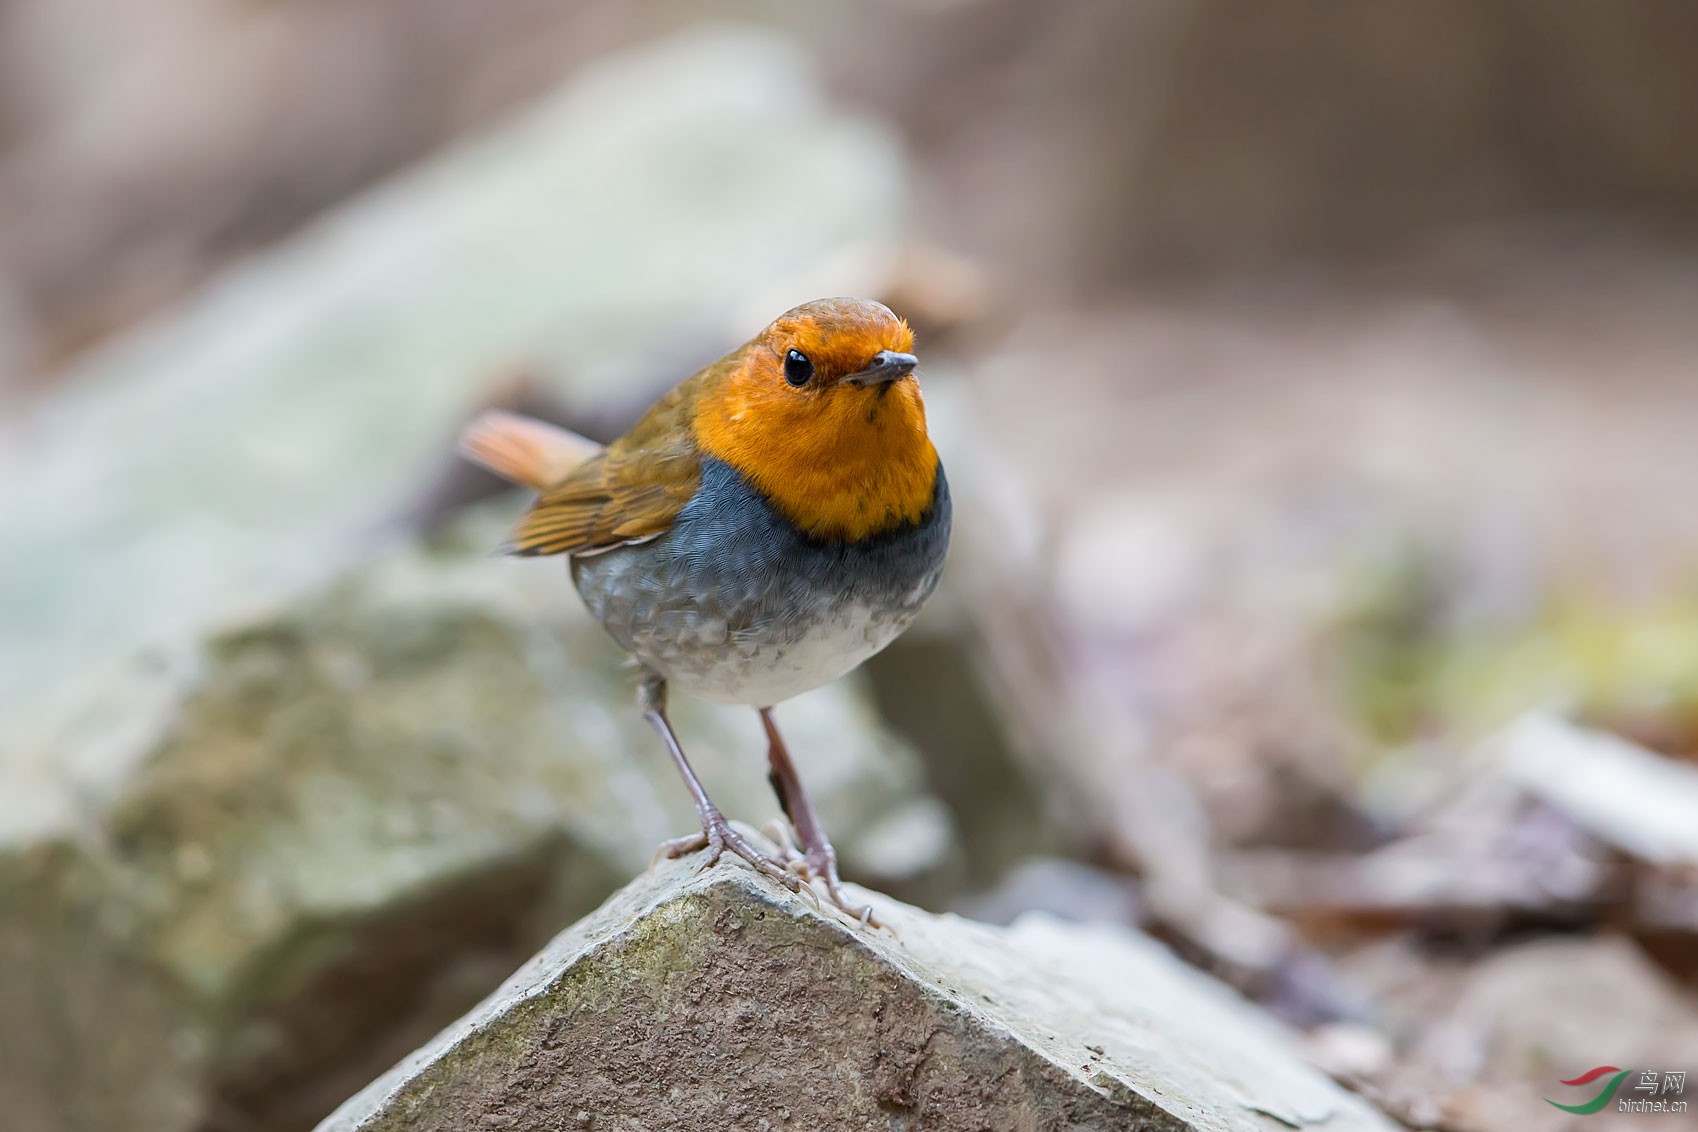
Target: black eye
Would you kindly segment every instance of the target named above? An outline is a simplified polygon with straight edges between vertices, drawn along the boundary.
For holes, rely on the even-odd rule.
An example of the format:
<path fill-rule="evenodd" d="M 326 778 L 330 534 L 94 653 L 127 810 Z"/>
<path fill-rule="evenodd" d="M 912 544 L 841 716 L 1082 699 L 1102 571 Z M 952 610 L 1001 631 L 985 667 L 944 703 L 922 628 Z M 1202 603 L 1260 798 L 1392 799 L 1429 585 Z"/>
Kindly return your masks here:
<path fill-rule="evenodd" d="M 790 384 L 797 386 L 805 385 L 814 375 L 814 364 L 801 352 L 793 348 L 786 353 L 784 364 L 785 377 Z"/>

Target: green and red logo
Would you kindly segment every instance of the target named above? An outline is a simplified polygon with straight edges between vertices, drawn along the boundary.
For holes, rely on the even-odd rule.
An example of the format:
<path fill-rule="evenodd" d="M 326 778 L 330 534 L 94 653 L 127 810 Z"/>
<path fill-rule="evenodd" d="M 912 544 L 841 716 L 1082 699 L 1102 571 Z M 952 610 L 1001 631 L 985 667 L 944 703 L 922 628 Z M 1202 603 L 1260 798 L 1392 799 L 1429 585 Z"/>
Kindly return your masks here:
<path fill-rule="evenodd" d="M 1683 1097 L 1687 1073 L 1683 1070 L 1666 1070 L 1644 1069 L 1639 1071 L 1635 1081 L 1615 1104 L 1615 1111 L 1625 1113 L 1686 1113 L 1689 1107 Z M 1612 1065 L 1596 1067 L 1574 1078 L 1560 1081 L 1563 1085 L 1573 1087 L 1589 1086 L 1606 1078 L 1596 1094 L 1583 1103 L 1567 1104 L 1544 1098 L 1552 1106 L 1571 1114 L 1588 1115 L 1599 1112 L 1609 1105 L 1632 1072 Z"/>
<path fill-rule="evenodd" d="M 1629 1071 L 1606 1065 L 1595 1067 L 1577 1077 L 1559 1081 L 1566 1086 L 1579 1086 L 1588 1085 L 1607 1075 L 1612 1075 L 1596 1095 L 1584 1103 L 1572 1105 L 1544 1098 L 1548 1103 L 1561 1110 L 1578 1115 L 1587 1115 L 1598 1112 L 1608 1104 L 1625 1078 L 1629 1075 Z"/>

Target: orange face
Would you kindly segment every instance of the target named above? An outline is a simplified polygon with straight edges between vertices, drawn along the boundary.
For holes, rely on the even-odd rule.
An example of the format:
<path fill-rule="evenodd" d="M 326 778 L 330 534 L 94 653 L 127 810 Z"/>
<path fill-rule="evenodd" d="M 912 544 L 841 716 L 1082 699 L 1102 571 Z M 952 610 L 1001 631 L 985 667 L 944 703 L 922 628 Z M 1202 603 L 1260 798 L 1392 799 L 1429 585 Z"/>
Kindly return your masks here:
<path fill-rule="evenodd" d="M 923 403 L 913 370 L 912 335 L 905 323 L 881 304 L 861 299 L 816 300 L 788 311 L 733 356 L 722 381 L 705 391 L 693 425 L 703 450 L 739 470 L 800 530 L 820 538 L 856 541 L 920 519 L 931 504 L 938 458 L 926 432 Z"/>

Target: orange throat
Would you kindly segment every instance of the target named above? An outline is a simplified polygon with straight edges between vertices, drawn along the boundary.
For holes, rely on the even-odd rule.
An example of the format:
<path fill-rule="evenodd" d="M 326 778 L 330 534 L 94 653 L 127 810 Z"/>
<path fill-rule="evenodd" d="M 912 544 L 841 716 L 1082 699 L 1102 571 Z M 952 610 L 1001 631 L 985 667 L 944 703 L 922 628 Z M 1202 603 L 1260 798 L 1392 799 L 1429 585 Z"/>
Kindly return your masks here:
<path fill-rule="evenodd" d="M 726 463 L 739 472 L 798 530 L 818 540 L 855 542 L 880 535 L 923 519 L 932 502 L 937 476 L 937 454 L 927 434 L 923 404 L 917 382 L 906 377 L 881 388 L 844 385 L 822 390 L 810 398 L 767 396 L 758 389 L 721 388 L 721 396 L 709 398 L 695 417 L 694 432 L 703 452 Z"/>

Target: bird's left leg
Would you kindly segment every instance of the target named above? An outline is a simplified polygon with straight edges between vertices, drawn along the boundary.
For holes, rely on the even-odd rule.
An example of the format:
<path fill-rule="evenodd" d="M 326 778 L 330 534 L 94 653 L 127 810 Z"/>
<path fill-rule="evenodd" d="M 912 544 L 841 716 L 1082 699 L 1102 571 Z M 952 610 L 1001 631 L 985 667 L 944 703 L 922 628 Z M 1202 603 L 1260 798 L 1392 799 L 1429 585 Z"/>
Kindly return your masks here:
<path fill-rule="evenodd" d="M 665 842 L 657 849 L 656 857 L 675 857 L 706 848 L 709 854 L 702 868 L 712 867 L 727 850 L 793 891 L 801 890 L 801 884 L 785 863 L 772 858 L 730 824 L 709 797 L 686 757 L 666 714 L 666 684 L 657 674 L 646 673 L 640 686 L 639 699 L 644 716 L 661 737 L 691 795 L 702 828 L 701 832 Z"/>
<path fill-rule="evenodd" d="M 867 926 L 879 926 L 870 906 L 852 904 L 842 891 L 835 851 L 803 786 L 776 725 L 771 707 L 758 709 L 768 741 L 769 779 L 784 811 L 802 843 L 803 859 L 808 871 L 823 882 L 830 900 L 838 908 Z"/>

